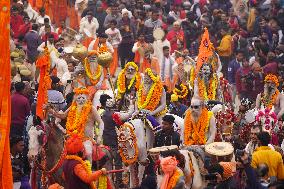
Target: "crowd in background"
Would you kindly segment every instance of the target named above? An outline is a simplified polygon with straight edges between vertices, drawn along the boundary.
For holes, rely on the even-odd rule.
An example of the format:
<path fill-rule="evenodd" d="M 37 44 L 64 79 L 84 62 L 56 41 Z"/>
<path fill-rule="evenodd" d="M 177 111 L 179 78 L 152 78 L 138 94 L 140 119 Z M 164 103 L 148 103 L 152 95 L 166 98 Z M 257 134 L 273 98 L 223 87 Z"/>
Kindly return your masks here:
<path fill-rule="evenodd" d="M 11 0 L 11 32 L 10 39 L 11 51 L 18 53 L 11 53 L 12 67 L 12 90 L 11 151 L 12 164 L 13 168 L 14 188 L 28 182 L 30 171 L 28 165 L 26 141 L 26 119 L 31 113 L 35 114 L 35 102 L 37 90 L 37 81 L 38 73 L 35 67 L 35 63 L 38 57 L 44 50 L 44 46 L 48 45 L 52 49 L 51 58 L 52 68 L 56 68 L 57 72 L 52 77 L 52 86 L 48 93 L 50 102 L 56 104 L 58 110 L 66 110 L 71 104 L 74 93 L 67 90 L 71 76 L 75 69 L 77 62 L 69 57 L 66 47 L 74 45 L 71 41 L 66 40 L 66 33 L 78 32 L 87 43 L 88 48 L 92 50 L 92 43 L 88 42 L 88 38 L 94 39 L 97 37 L 106 39 L 108 45 L 117 56 L 117 63 L 111 70 L 111 76 L 116 77 L 118 71 L 123 68 L 127 62 L 134 61 L 139 65 L 141 73 L 145 70 L 142 66 L 156 59 L 160 65 L 164 62 L 170 63 L 171 68 L 165 74 L 165 78 L 173 73 L 178 74 L 178 68 L 181 62 L 189 57 L 196 58 L 204 28 L 208 29 L 211 40 L 220 59 L 223 77 L 228 80 L 233 92 L 233 100 L 236 108 L 235 100 L 248 99 L 254 104 L 258 94 L 263 91 L 264 79 L 267 74 L 273 74 L 277 76 L 280 84 L 278 88 L 281 93 L 284 86 L 284 0 L 139 0 L 69 0 L 47 1 L 40 6 L 38 1 L 18 0 Z M 275 168 L 276 161 L 283 161 L 282 157 L 272 149 L 266 154 L 259 154 L 260 158 L 270 157 L 269 164 L 262 168 L 258 176 L 251 172 L 248 165 L 249 157 L 240 156 L 240 161 L 248 176 L 248 188 L 268 188 L 270 175 L 284 179 L 282 170 Z M 256 148 L 260 140 L 260 146 L 268 147 L 271 138 L 257 128 L 251 128 L 249 140 L 243 145 L 250 156 Z M 189 100 L 174 99 L 167 98 L 171 112 L 182 117 L 187 109 Z M 222 185 L 224 181 L 212 184 L 212 188 L 238 188 L 237 184 Z M 161 27 L 165 34 L 162 39 L 156 40 L 152 32 Z M 217 172 L 223 175 L 225 169 L 217 163 L 210 172 Z M 276 182 L 271 188 L 284 188 L 284 183 Z M 239 114 L 246 109 L 248 104 L 242 102 Z M 142 57 L 137 45 L 142 45 L 145 51 Z M 282 141 L 281 137 L 276 146 L 281 147 Z M 168 96 L 171 97 L 171 88 L 169 84 Z M 148 53 L 148 46 L 152 47 Z"/>

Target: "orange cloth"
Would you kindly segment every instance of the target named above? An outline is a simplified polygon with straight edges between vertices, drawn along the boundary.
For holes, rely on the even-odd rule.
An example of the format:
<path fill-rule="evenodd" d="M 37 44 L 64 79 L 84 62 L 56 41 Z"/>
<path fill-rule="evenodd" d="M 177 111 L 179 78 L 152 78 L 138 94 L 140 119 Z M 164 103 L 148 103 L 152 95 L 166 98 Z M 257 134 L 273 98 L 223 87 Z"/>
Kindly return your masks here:
<path fill-rule="evenodd" d="M 224 170 L 223 175 L 224 180 L 225 180 L 233 176 L 236 172 L 236 163 L 234 162 L 222 162 L 218 163 L 223 167 Z"/>
<path fill-rule="evenodd" d="M 10 131 L 11 109 L 11 101 L 10 86 L 11 78 L 10 55 L 10 31 L 8 26 L 10 25 L 10 1 L 0 1 L 0 5 L 1 9 L 0 14 L 0 31 L 1 35 L 0 40 L 1 55 L 0 62 L 1 65 L 0 70 L 0 74 L 1 78 L 0 83 L 0 108 L 1 112 L 0 117 L 0 174 L 0 189 L 13 189 L 13 181 L 11 163 L 10 151 L 9 136 Z M 6 7 L 6 9 L 3 8 Z"/>
<path fill-rule="evenodd" d="M 209 37 L 209 33 L 206 27 L 205 30 L 202 36 L 202 38 L 199 49 L 199 52 L 196 65 L 196 70 L 195 74 L 197 74 L 199 71 L 201 67 L 208 59 L 210 57 L 213 55 L 213 45 L 210 41 Z"/>
<path fill-rule="evenodd" d="M 87 48 L 88 48 L 90 44 L 90 43 L 95 39 L 91 37 L 87 37 L 82 41 L 82 45 L 86 47 Z"/>
<path fill-rule="evenodd" d="M 113 61 L 110 66 L 110 75 L 113 76 L 115 75 L 117 67 L 118 67 L 118 48 L 112 48 L 114 49 L 113 56 Z"/>
<path fill-rule="evenodd" d="M 73 135 L 69 138 L 68 138 L 65 145 L 66 145 L 66 149 L 68 154 L 75 154 L 83 150 L 84 148 L 84 147 L 83 143 L 82 138 L 77 135 Z"/>
<path fill-rule="evenodd" d="M 151 67 L 151 65 L 146 58 L 144 58 L 142 63 L 140 65 L 140 73 L 144 73 L 146 69 Z"/>
<path fill-rule="evenodd" d="M 74 173 L 84 182 L 90 184 L 94 181 L 98 180 L 99 176 L 102 175 L 102 171 L 101 170 L 93 172 L 94 173 L 90 174 L 87 172 L 82 164 L 77 164 L 74 169 Z"/>
<path fill-rule="evenodd" d="M 75 29 L 73 30 L 78 30 L 79 28 L 79 18 L 74 6 L 72 5 L 70 6 L 68 6 L 68 10 L 67 14 L 70 20 L 70 28 Z"/>
<path fill-rule="evenodd" d="M 36 68 L 37 66 L 40 70 L 40 77 L 38 91 L 37 103 L 36 110 L 36 115 L 40 117 L 43 121 L 44 117 L 43 105 L 47 103 L 48 102 L 48 98 L 47 91 L 51 86 L 51 80 L 49 76 L 48 70 L 50 66 L 50 58 L 49 54 L 45 54 L 41 56 L 40 56 L 36 62 Z"/>
<path fill-rule="evenodd" d="M 151 62 L 151 67 L 152 71 L 156 72 L 157 75 L 160 75 L 160 67 L 158 59 L 156 57 L 152 57 Z"/>
<path fill-rule="evenodd" d="M 60 21 L 62 20 L 66 20 L 67 16 L 67 1 L 65 0 L 55 0 L 57 1 L 52 0 L 54 1 L 51 3 L 53 3 L 51 8 L 53 13 L 53 21 L 58 28 L 60 25 Z M 75 12 L 75 8 L 73 8 L 74 10 Z"/>
<path fill-rule="evenodd" d="M 160 164 L 162 169 L 164 173 L 164 176 L 161 184 L 160 189 L 167 189 L 167 187 L 170 177 L 174 172 L 177 167 L 178 163 L 178 162 L 175 157 L 170 157 L 172 156 L 168 157 L 162 159 Z"/>

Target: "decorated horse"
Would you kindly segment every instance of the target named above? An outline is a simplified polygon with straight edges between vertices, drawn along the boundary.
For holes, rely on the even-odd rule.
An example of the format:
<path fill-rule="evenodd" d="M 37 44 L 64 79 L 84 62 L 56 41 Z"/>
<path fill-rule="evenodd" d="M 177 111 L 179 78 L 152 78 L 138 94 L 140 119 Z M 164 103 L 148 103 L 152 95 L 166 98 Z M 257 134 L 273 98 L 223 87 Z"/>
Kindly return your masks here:
<path fill-rule="evenodd" d="M 45 188 L 54 183 L 57 183 L 64 187 L 64 180 L 62 177 L 62 165 L 65 159 L 66 154 L 65 145 L 65 138 L 67 137 L 65 129 L 60 125 L 60 120 L 50 117 L 49 121 L 43 121 L 35 126 L 31 126 L 28 133 L 29 135 L 29 151 L 28 155 L 30 159 L 33 159 L 32 178 L 32 185 L 37 185 L 36 181 L 38 176 L 38 170 L 40 170 L 42 175 L 41 178 L 41 183 L 44 189 Z M 111 156 L 107 147 L 102 147 L 93 142 L 92 153 L 93 169 L 101 169 L 109 160 Z"/>
<path fill-rule="evenodd" d="M 151 159 L 155 162 L 161 162 L 162 159 L 169 156 L 177 158 L 179 170 L 180 169 L 181 169 L 184 176 L 184 188 L 189 189 L 199 189 L 204 188 L 205 184 L 204 179 L 202 176 L 202 173 L 204 176 L 204 170 L 203 166 L 204 158 L 204 150 L 196 146 L 190 148 L 178 149 L 178 147 L 174 145 L 172 146 L 165 146 L 153 148 L 149 150 L 149 152 Z M 155 172 L 157 176 L 157 181 L 158 187 L 160 186 L 163 179 L 164 175 L 159 172 L 156 168 Z"/>
<path fill-rule="evenodd" d="M 117 129 L 119 148 L 120 154 L 122 158 L 123 163 L 127 166 L 129 166 L 130 172 L 130 187 L 134 187 L 139 185 L 142 180 L 145 168 L 145 164 L 147 159 L 147 151 L 153 147 L 154 139 L 154 133 L 156 131 L 151 122 L 146 118 L 146 114 L 141 113 L 122 125 L 119 129 Z M 180 131 L 180 127 L 183 127 L 183 119 L 175 115 L 173 115 L 175 118 L 175 129 Z M 137 170 L 137 164 L 139 161 L 138 168 Z"/>

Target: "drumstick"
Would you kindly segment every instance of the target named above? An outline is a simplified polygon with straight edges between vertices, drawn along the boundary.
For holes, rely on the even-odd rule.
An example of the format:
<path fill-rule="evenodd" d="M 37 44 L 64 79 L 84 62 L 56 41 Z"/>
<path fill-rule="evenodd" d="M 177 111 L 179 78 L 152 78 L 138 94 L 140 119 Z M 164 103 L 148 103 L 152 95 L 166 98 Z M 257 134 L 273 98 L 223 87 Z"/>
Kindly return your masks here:
<path fill-rule="evenodd" d="M 111 174 L 115 173 L 124 172 L 126 170 L 124 169 L 120 169 L 118 170 L 113 170 L 107 171 L 107 174 Z"/>

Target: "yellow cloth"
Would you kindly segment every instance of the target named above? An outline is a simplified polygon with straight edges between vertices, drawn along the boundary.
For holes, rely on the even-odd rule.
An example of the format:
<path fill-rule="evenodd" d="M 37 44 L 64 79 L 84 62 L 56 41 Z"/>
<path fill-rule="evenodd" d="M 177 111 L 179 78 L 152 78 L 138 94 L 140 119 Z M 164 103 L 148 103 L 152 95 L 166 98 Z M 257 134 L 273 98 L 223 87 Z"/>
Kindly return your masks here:
<path fill-rule="evenodd" d="M 230 35 L 225 35 L 222 39 L 219 47 L 217 47 L 218 54 L 221 56 L 231 56 L 232 52 L 232 48 L 231 46 L 232 40 L 232 36 Z"/>
<path fill-rule="evenodd" d="M 256 149 L 252 155 L 252 160 L 251 165 L 254 169 L 255 168 L 260 164 L 264 163 L 268 165 L 269 169 L 269 171 L 268 175 L 271 176 L 275 176 L 279 179 L 284 179 L 284 170 L 283 161 L 282 157 L 280 153 L 273 150 L 270 147 L 266 146 L 261 146 L 257 148 Z"/>
<path fill-rule="evenodd" d="M 253 27 L 255 22 L 256 17 L 255 10 L 256 12 L 255 8 L 252 8 L 249 13 L 247 24 L 247 29 L 250 33 L 251 32 L 253 31 Z"/>

